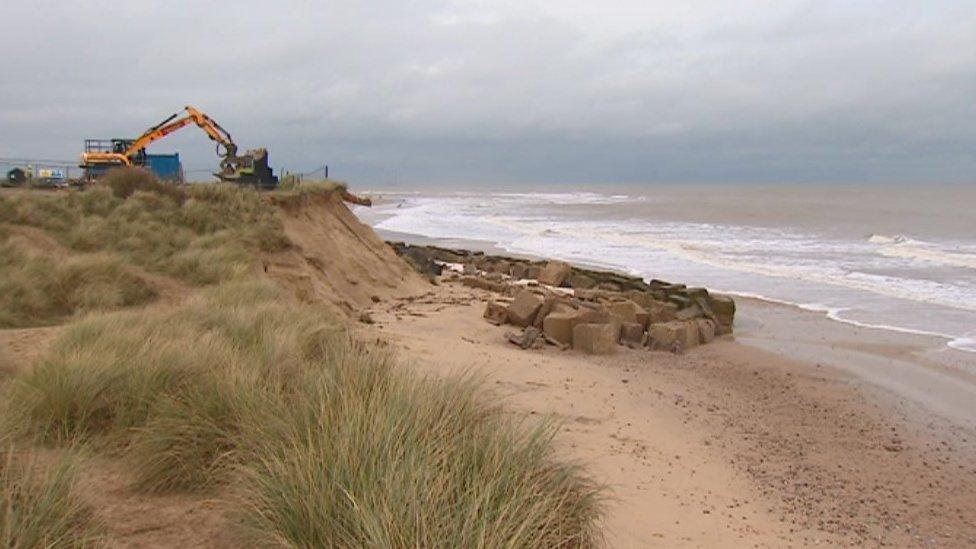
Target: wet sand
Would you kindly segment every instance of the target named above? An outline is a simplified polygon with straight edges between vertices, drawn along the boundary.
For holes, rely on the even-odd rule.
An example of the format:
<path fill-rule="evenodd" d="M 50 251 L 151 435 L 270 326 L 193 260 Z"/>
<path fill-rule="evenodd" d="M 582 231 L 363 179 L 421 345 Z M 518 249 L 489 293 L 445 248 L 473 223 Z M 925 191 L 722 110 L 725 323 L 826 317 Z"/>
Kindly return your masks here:
<path fill-rule="evenodd" d="M 754 299 L 736 298 L 738 308 L 736 340 L 747 345 L 810 364 L 826 365 L 854 375 L 859 383 L 885 390 L 900 407 L 921 407 L 920 418 L 933 414 L 956 424 L 976 430 L 976 353 L 955 350 L 946 345 L 947 340 L 939 337 L 861 327 L 831 320 L 820 313 Z"/>
<path fill-rule="evenodd" d="M 365 329 L 391 341 L 411 367 L 437 375 L 470 372 L 483 377 L 490 392 L 521 414 L 558 418 L 563 426 L 556 443 L 566 455 L 579 460 L 608 491 L 606 530 L 607 545 L 619 547 L 811 546 L 815 545 L 968 546 L 976 543 L 976 433 L 966 414 L 975 405 L 965 403 L 966 358 L 939 352 L 931 339 L 906 337 L 836 323 L 821 315 L 751 300 L 740 300 L 738 335 L 678 355 L 622 348 L 614 356 L 593 357 L 549 347 L 541 351 L 523 351 L 505 342 L 506 327 L 491 326 L 480 317 L 489 293 L 446 283 L 420 299 L 403 299 L 375 305 L 371 313 L 378 324 Z M 919 359 L 959 383 L 951 399 L 923 391 L 929 399 L 914 400 L 897 390 L 917 380 L 903 370 Z M 932 384 L 946 381 L 931 375 Z"/>

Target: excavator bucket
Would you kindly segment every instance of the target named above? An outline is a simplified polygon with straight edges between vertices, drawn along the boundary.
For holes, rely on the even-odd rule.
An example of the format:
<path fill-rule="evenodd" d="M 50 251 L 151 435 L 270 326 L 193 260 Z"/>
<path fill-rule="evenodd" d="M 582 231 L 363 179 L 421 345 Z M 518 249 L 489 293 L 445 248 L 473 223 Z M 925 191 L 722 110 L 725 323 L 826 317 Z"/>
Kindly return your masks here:
<path fill-rule="evenodd" d="M 236 184 L 252 186 L 263 189 L 272 189 L 278 186 L 278 177 L 274 175 L 273 171 L 268 162 L 268 153 L 265 148 L 249 150 L 243 155 L 237 157 L 236 169 L 229 172 L 224 172 L 213 174 L 223 181 L 231 182 Z"/>

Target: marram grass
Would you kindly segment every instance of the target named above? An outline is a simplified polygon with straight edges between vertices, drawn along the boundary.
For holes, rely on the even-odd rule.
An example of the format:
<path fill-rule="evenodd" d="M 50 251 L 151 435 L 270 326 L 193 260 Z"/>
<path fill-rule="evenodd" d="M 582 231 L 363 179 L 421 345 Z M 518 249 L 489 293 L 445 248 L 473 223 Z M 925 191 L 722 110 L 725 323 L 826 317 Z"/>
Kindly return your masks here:
<path fill-rule="evenodd" d="M 30 454 L 19 454 L 9 447 L 0 450 L 0 546 L 13 549 L 56 548 L 81 548 L 98 546 L 99 529 L 90 509 L 77 495 L 75 485 L 75 470 L 70 458 L 64 458 L 50 465 L 41 465 L 32 461 Z"/>
<path fill-rule="evenodd" d="M 594 524 L 599 511 L 599 490 L 573 465 L 556 460 L 552 448 L 553 426 L 520 423 L 479 395 L 477 384 L 466 378 L 424 379 L 399 367 L 387 349 L 358 341 L 321 308 L 289 302 L 271 282 L 238 281 L 222 284 L 177 309 L 115 313 L 89 318 L 71 326 L 39 365 L 11 381 L 6 397 L 7 432 L 57 443 L 85 442 L 131 460 L 138 490 L 156 492 L 221 490 L 231 495 L 233 515 L 256 542 L 299 547 L 332 546 L 520 546 L 590 546 L 599 539 Z"/>
<path fill-rule="evenodd" d="M 81 192 L 43 193 L 22 193 L 0 197 L 0 225 L 23 225 L 43 230 L 73 253 L 101 253 L 118 257 L 121 261 L 155 272 L 172 276 L 195 285 L 209 285 L 238 276 L 248 270 L 256 252 L 271 252 L 286 249 L 289 245 L 274 206 L 253 190 L 224 184 L 175 186 L 159 182 L 142 170 L 112 170 L 101 185 Z M 10 237 L 0 231 L 0 243 Z"/>
<path fill-rule="evenodd" d="M 255 250 L 276 250 L 288 245 L 274 211 L 256 192 L 224 187 L 184 188 L 166 192 L 132 181 L 65 196 L 0 201 L 0 223 L 25 224 L 46 230 L 79 257 L 101 257 L 174 276 L 194 284 L 213 284 L 179 305 L 98 313 L 130 302 L 85 298 L 94 313 L 70 323 L 43 358 L 31 367 L 0 379 L 0 438 L 65 446 L 77 443 L 131 462 L 135 489 L 147 493 L 196 492 L 224 497 L 235 524 L 251 544 L 293 547 L 579 547 L 597 545 L 601 491 L 574 465 L 558 459 L 553 449 L 554 425 L 521 420 L 489 403 L 471 377 L 425 378 L 403 367 L 384 345 L 360 341 L 324 307 L 295 303 L 272 282 L 258 279 L 246 268 Z M 57 493 L 36 508 L 37 532 L 80 532 L 86 541 L 90 524 L 66 474 L 42 477 Z M 297 188 L 282 193 L 286 200 L 334 190 L 335 186 Z M 0 485 L 0 502 L 22 493 L 10 483 Z"/>

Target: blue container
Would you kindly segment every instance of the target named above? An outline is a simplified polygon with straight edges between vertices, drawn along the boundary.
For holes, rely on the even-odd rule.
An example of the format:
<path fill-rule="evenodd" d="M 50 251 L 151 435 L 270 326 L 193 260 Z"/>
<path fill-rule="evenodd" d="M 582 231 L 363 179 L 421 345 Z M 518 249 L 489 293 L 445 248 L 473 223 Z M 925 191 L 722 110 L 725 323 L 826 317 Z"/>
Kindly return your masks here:
<path fill-rule="evenodd" d="M 183 171 L 178 152 L 171 154 L 147 154 L 145 166 L 160 179 L 177 182 L 183 182 Z"/>

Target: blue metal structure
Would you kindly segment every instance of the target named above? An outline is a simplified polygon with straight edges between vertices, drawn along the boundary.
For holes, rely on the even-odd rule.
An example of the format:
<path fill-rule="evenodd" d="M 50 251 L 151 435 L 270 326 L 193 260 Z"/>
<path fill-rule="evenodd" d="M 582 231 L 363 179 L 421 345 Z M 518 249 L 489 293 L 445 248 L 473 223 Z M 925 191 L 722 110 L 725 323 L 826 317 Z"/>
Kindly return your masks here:
<path fill-rule="evenodd" d="M 144 167 L 149 170 L 161 180 L 181 183 L 184 182 L 184 173 L 178 153 L 166 154 L 149 154 L 142 149 L 131 157 L 132 165 Z M 132 143 L 131 139 L 114 138 L 109 140 L 95 139 L 85 139 L 85 152 L 122 152 Z M 89 164 L 83 166 L 85 180 L 92 181 L 101 177 L 110 169 L 117 167 L 117 165 L 109 164 Z"/>
<path fill-rule="evenodd" d="M 184 179 L 184 175 L 178 152 L 172 154 L 146 154 L 145 159 L 145 167 L 162 180 L 177 182 L 183 183 Z"/>

